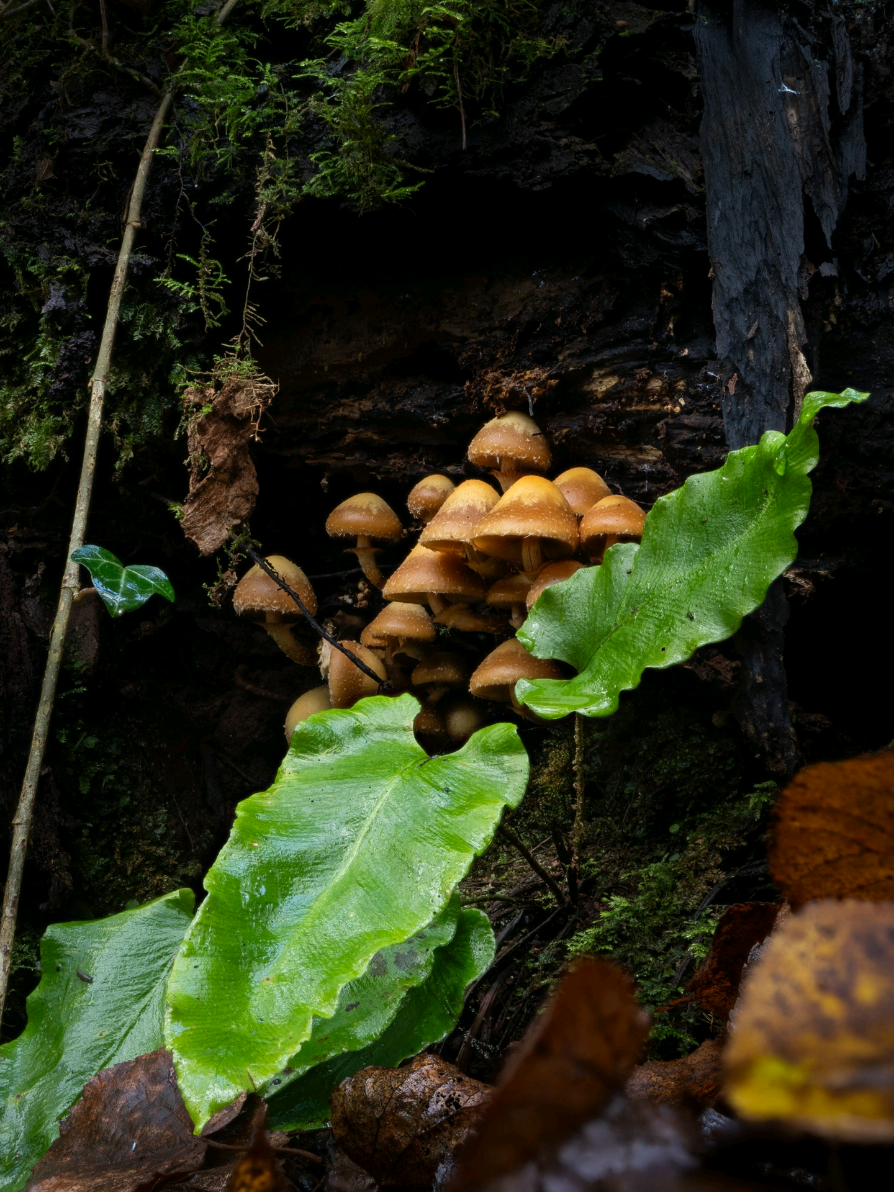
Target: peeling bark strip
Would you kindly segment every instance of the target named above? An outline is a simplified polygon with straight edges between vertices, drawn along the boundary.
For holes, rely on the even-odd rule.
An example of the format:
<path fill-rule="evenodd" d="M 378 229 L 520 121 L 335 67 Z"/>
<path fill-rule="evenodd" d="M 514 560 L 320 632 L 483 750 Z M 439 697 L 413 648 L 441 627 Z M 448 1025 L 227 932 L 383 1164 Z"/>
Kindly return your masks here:
<path fill-rule="evenodd" d="M 732 450 L 756 441 L 766 429 L 786 430 L 812 377 L 803 350 L 807 339 L 799 299 L 799 273 L 804 263 L 806 201 L 812 207 L 807 219 L 818 219 L 827 250 L 822 261 L 811 262 L 823 274 L 835 273 L 830 239 L 846 201 L 849 178 L 863 178 L 866 152 L 862 121 L 862 70 L 854 63 L 844 19 L 832 18 L 829 47 L 821 45 L 792 18 L 782 17 L 775 5 L 757 0 L 700 0 L 695 32 L 704 108 L 700 140 L 705 172 L 709 250 L 714 278 L 713 303 L 718 355 L 722 363 L 723 407 L 728 444 Z"/>
<path fill-rule="evenodd" d="M 713 304 L 725 428 L 730 450 L 755 442 L 768 429 L 787 430 L 813 377 L 804 353 L 807 337 L 799 298 L 806 297 L 805 277 L 838 273 L 831 247 L 832 235 L 845 204 L 849 179 L 864 177 L 866 151 L 862 120 L 862 71 L 854 62 L 844 19 L 831 17 L 828 45 L 822 45 L 793 19 L 762 0 L 700 0 L 695 35 L 704 107 L 700 139 L 705 173 L 708 243 L 714 281 Z M 778 581 L 760 610 L 746 620 L 736 639 L 743 662 L 742 685 L 733 705 L 740 724 L 770 772 L 789 776 L 800 763 L 790 716 L 783 656 L 783 630 L 789 612 Z M 819 224 L 813 250 L 822 260 L 808 263 L 805 254 L 805 220 Z"/>

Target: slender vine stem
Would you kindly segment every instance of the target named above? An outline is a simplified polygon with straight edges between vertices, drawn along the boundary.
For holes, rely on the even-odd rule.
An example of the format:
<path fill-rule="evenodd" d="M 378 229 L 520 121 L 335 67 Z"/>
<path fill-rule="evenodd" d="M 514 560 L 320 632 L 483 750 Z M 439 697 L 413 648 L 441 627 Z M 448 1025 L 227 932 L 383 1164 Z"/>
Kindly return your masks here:
<path fill-rule="evenodd" d="M 516 833 L 507 824 L 499 824 L 498 829 L 499 834 L 506 838 L 524 858 L 532 869 L 545 883 L 556 898 L 560 905 L 567 903 L 568 899 L 554 878 L 536 858 Z"/>
<path fill-rule="evenodd" d="M 90 387 L 91 392 L 82 464 L 65 566 L 57 608 L 50 634 L 48 654 L 23 783 L 12 826 L 10 862 L 0 919 L 0 1023 L 7 993 L 18 908 L 37 791 L 44 758 L 73 598 L 79 587 L 79 565 L 71 560 L 72 553 L 83 545 L 96 468 L 106 390 L 111 367 L 112 352 L 133 245 L 141 223 L 142 204 L 155 151 L 173 104 L 175 75 L 162 97 L 144 147 L 128 202 L 121 245 L 110 292 L 101 342 Z M 213 20 L 220 26 L 239 0 L 228 0 Z"/>

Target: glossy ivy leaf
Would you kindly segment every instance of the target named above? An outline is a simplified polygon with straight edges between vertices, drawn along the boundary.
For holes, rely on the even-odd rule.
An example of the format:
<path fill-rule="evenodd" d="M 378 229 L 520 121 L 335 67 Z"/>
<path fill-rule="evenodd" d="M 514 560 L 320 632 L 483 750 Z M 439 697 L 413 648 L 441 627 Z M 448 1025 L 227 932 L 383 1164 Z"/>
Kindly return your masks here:
<path fill-rule="evenodd" d="M 175 598 L 173 587 L 164 572 L 155 567 L 143 565 L 124 566 L 111 551 L 92 545 L 86 545 L 72 552 L 71 559 L 83 565 L 90 573 L 93 584 L 112 616 L 118 616 L 141 607 L 148 599 L 157 594 L 172 602 Z"/>
<path fill-rule="evenodd" d="M 815 392 L 804 397 L 800 418 L 789 435 L 768 431 L 758 444 L 730 453 L 720 470 L 691 476 L 681 488 L 658 500 L 647 516 L 641 545 L 623 544 L 609 549 L 601 566 L 583 569 L 569 579 L 544 591 L 517 636 L 535 656 L 565 660 L 580 673 L 570 680 L 522 680 L 516 686 L 516 698 L 542 718 L 554 720 L 575 711 L 593 717 L 614 713 L 621 691 L 637 687 L 645 668 L 664 668 L 688 659 L 700 646 L 725 640 L 737 630 L 744 616 L 760 606 L 770 585 L 797 556 L 795 530 L 806 518 L 812 489 L 808 474 L 818 461 L 818 439 L 812 423 L 820 409 L 864 400 L 870 395 L 846 389 L 842 394 Z"/>
<path fill-rule="evenodd" d="M 488 845 L 503 809 L 518 804 L 527 784 L 528 760 L 514 726 L 499 723 L 480 730 L 457 753 L 429 758 L 412 736 L 419 701 L 406 696 L 365 698 L 352 708 L 316 714 L 297 728 L 273 787 L 240 803 L 230 838 L 206 877 L 207 897 L 185 939 L 169 981 L 166 1043 L 174 1054 L 181 1091 L 198 1128 L 247 1086 L 259 1086 L 278 1074 L 311 1034 L 313 1019 L 333 1015 L 342 985 L 359 977 L 377 951 L 410 938 L 438 915 L 475 857 Z"/>
<path fill-rule="evenodd" d="M 29 1172 L 59 1134 L 58 1121 L 78 1098 L 84 1085 L 100 1070 L 157 1049 L 163 1042 L 164 989 L 173 959 L 193 914 L 194 895 L 184 888 L 129 911 L 96 921 L 57 924 L 48 928 L 41 943 L 41 981 L 27 1001 L 28 1025 L 21 1036 L 0 1048 L 0 1189 L 13 1192 L 25 1185 Z"/>
<path fill-rule="evenodd" d="M 340 1082 L 366 1066 L 396 1067 L 403 1061 L 444 1038 L 455 1026 L 463 1007 L 465 992 L 469 984 L 483 974 L 493 960 L 495 948 L 492 928 L 484 912 L 468 908 L 461 911 L 455 935 L 449 943 L 437 949 L 431 973 L 427 980 L 407 993 L 391 1025 L 373 1042 L 360 1050 L 344 1053 L 312 1069 L 281 1092 L 273 1092 L 268 1103 L 268 1124 L 276 1130 L 311 1129 L 328 1124 L 330 1095 Z"/>
<path fill-rule="evenodd" d="M 460 910 L 458 894 L 454 894 L 441 914 L 428 926 L 406 941 L 380 951 L 373 956 L 364 974 L 342 987 L 334 1014 L 330 1018 L 315 1018 L 310 1037 L 289 1061 L 283 1072 L 265 1084 L 260 1091 L 265 1096 L 283 1088 L 312 1068 L 343 1052 L 358 1050 L 382 1034 L 392 1021 L 408 991 L 430 976 L 436 949 L 448 944 L 455 934 Z"/>

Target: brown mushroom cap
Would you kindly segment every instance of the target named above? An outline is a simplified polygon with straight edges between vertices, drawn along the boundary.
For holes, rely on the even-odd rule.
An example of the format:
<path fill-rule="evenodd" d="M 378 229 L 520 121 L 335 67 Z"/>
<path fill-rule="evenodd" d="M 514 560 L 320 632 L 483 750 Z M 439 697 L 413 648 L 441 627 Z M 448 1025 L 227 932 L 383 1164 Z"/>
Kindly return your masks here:
<path fill-rule="evenodd" d="M 312 689 L 299 696 L 289 709 L 286 716 L 284 728 L 287 745 L 291 742 L 292 734 L 297 725 L 305 720 L 311 715 L 318 712 L 331 709 L 332 705 L 328 687 L 324 685 Z"/>
<path fill-rule="evenodd" d="M 497 608 L 510 608 L 518 604 L 524 604 L 533 581 L 532 576 L 522 573 L 514 573 L 495 582 L 487 591 L 486 602 L 490 605 Z"/>
<path fill-rule="evenodd" d="M 447 734 L 454 743 L 464 744 L 484 722 L 483 708 L 473 700 L 465 697 L 451 695 L 445 698 L 439 708 Z"/>
<path fill-rule="evenodd" d="M 562 677 L 561 671 L 554 661 L 536 658 L 528 652 L 517 638 L 513 637 L 502 643 L 484 659 L 472 675 L 469 686 L 471 694 L 480 698 L 506 703 L 511 703 L 515 685 L 520 678 L 535 679 L 553 679 Z"/>
<path fill-rule="evenodd" d="M 373 648 L 387 647 L 390 642 L 407 640 L 431 642 L 437 638 L 437 631 L 428 613 L 419 604 L 395 601 L 386 605 L 373 621 L 363 629 L 360 640 L 363 645 Z"/>
<path fill-rule="evenodd" d="M 504 559 L 525 570 L 531 570 L 542 563 L 543 559 L 555 559 L 573 554 L 578 544 L 578 521 L 562 494 L 553 483 L 541 476 L 524 476 L 511 486 L 494 508 L 478 523 L 472 545 L 478 550 L 495 557 Z"/>
<path fill-rule="evenodd" d="M 447 476 L 440 474 L 432 474 L 419 481 L 412 489 L 407 499 L 407 507 L 412 516 L 426 523 L 430 522 L 440 509 L 444 503 L 455 490 L 455 485 Z"/>
<path fill-rule="evenodd" d="M 564 472 L 553 481 L 563 494 L 573 512 L 580 517 L 599 501 L 611 495 L 611 491 L 602 477 L 592 469 L 584 467 L 574 467 Z"/>
<path fill-rule="evenodd" d="M 328 681 L 330 697 L 334 707 L 349 708 L 360 699 L 377 693 L 379 685 L 363 672 L 341 651 L 332 646 L 328 661 Z M 383 663 L 371 650 L 357 642 L 343 641 L 342 645 L 371 669 L 385 682 L 388 677 Z"/>
<path fill-rule="evenodd" d="M 476 526 L 485 515 L 499 503 L 500 496 L 490 485 L 480 480 L 473 479 L 462 482 L 450 495 L 420 536 L 419 542 L 430 549 L 464 556 L 474 534 Z"/>
<path fill-rule="evenodd" d="M 443 688 L 451 687 L 464 688 L 468 678 L 468 667 L 460 656 L 451 652 L 438 652 L 432 654 L 416 666 L 412 673 L 411 681 L 416 687 L 434 685 Z"/>
<path fill-rule="evenodd" d="M 275 614 L 279 620 L 298 620 L 302 615 L 296 603 L 255 563 L 240 580 L 235 590 L 233 600 L 234 608 L 238 615 L 261 621 L 267 620 L 267 614 Z M 313 588 L 301 568 L 282 556 L 270 555 L 264 561 L 298 594 L 312 616 L 317 610 L 317 602 Z"/>
<path fill-rule="evenodd" d="M 497 469 L 503 472 L 545 472 L 551 464 L 551 454 L 548 443 L 534 420 L 520 411 L 511 411 L 505 415 L 493 419 L 484 425 L 472 440 L 467 453 L 470 461 L 482 467 Z"/>
<path fill-rule="evenodd" d="M 526 607 L 529 611 L 543 591 L 554 584 L 564 581 L 582 567 L 580 563 L 571 559 L 566 559 L 547 564 L 539 571 L 525 598 Z"/>
<path fill-rule="evenodd" d="M 455 630 L 465 632 L 488 633 L 503 636 L 511 631 L 508 621 L 498 614 L 485 610 L 475 609 L 463 604 L 452 604 L 443 609 L 434 619 L 434 623 Z"/>
<path fill-rule="evenodd" d="M 418 544 L 385 583 L 383 594 L 385 599 L 419 604 L 427 602 L 431 594 L 439 595 L 450 601 L 463 603 L 480 601 L 484 598 L 485 583 L 457 556 L 431 550 Z"/>
<path fill-rule="evenodd" d="M 365 492 L 353 496 L 342 502 L 330 514 L 324 526 L 329 537 L 353 537 L 395 542 L 401 538 L 403 529 L 397 516 L 384 499 L 373 493 Z"/>
<path fill-rule="evenodd" d="M 432 752 L 445 747 L 449 739 L 445 725 L 437 705 L 427 703 L 423 703 L 414 720 L 414 733 L 419 743 Z"/>
<path fill-rule="evenodd" d="M 600 561 L 609 547 L 619 542 L 641 542 L 646 513 L 634 502 L 618 494 L 602 499 L 585 514 L 580 527 L 582 549 L 593 561 Z"/>

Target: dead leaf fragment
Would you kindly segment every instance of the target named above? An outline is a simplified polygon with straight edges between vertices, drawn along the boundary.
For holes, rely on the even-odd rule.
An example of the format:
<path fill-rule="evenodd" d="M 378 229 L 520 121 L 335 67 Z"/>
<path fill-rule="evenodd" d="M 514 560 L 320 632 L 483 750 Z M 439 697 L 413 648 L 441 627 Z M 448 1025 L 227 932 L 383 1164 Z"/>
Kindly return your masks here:
<path fill-rule="evenodd" d="M 824 763 L 807 767 L 788 785 L 776 806 L 769 859 L 772 878 L 796 909 L 811 900 L 832 897 L 874 900 L 894 899 L 894 751 L 889 751 L 836 763 Z"/>
<path fill-rule="evenodd" d="M 742 972 L 753 946 L 763 941 L 772 929 L 778 910 L 775 904 L 763 902 L 735 903 L 726 909 L 717 924 L 710 950 L 687 988 L 704 1010 L 726 1022 L 737 997 Z"/>
<path fill-rule="evenodd" d="M 543 1146 L 556 1146 L 586 1120 L 594 1116 L 624 1084 L 639 1054 L 650 1021 L 635 1001 L 632 984 L 620 970 L 602 959 L 588 958 L 577 963 L 561 983 L 547 1009 L 531 1029 L 504 1074 L 477 1127 L 476 1136 L 463 1155 L 454 1192 L 479 1187 L 533 1159 Z"/>
<path fill-rule="evenodd" d="M 204 555 L 210 554 L 224 544 L 233 528 L 246 520 L 252 513 L 259 490 L 256 472 L 248 444 L 257 437 L 258 419 L 275 394 L 275 386 L 266 378 L 231 377 L 216 394 L 213 388 L 194 387 L 186 391 L 185 401 L 201 411 L 190 423 L 188 441 L 190 466 L 189 493 L 184 504 L 182 527 L 186 536 L 194 541 Z"/>
<path fill-rule="evenodd" d="M 722 1040 L 708 1039 L 686 1057 L 669 1061 L 649 1061 L 637 1067 L 628 1081 L 625 1090 L 629 1099 L 673 1106 L 697 1105 L 704 1108 L 713 1106 L 720 1094 L 722 1083 Z"/>
<path fill-rule="evenodd" d="M 371 1174 L 379 1184 L 409 1187 L 430 1187 L 437 1176 L 450 1169 L 455 1153 L 465 1140 L 492 1090 L 489 1086 L 463 1074 L 459 1069 L 435 1056 L 422 1054 L 407 1067 L 396 1069 L 367 1067 L 341 1083 L 331 1096 L 331 1123 L 335 1141 L 353 1161 Z"/>
<path fill-rule="evenodd" d="M 727 1098 L 744 1119 L 777 1119 L 837 1141 L 894 1143 L 894 902 L 828 901 L 810 903 L 771 935 L 762 957 L 744 981 L 732 1031 L 724 1054 Z"/>
<path fill-rule="evenodd" d="M 193 1134 L 193 1126 L 177 1086 L 171 1054 L 164 1049 L 159 1050 L 104 1070 L 88 1082 L 80 1099 L 61 1123 L 60 1135 L 34 1169 L 28 1188 L 32 1192 L 134 1192 L 157 1176 L 192 1173 L 202 1167 L 207 1143 Z"/>

